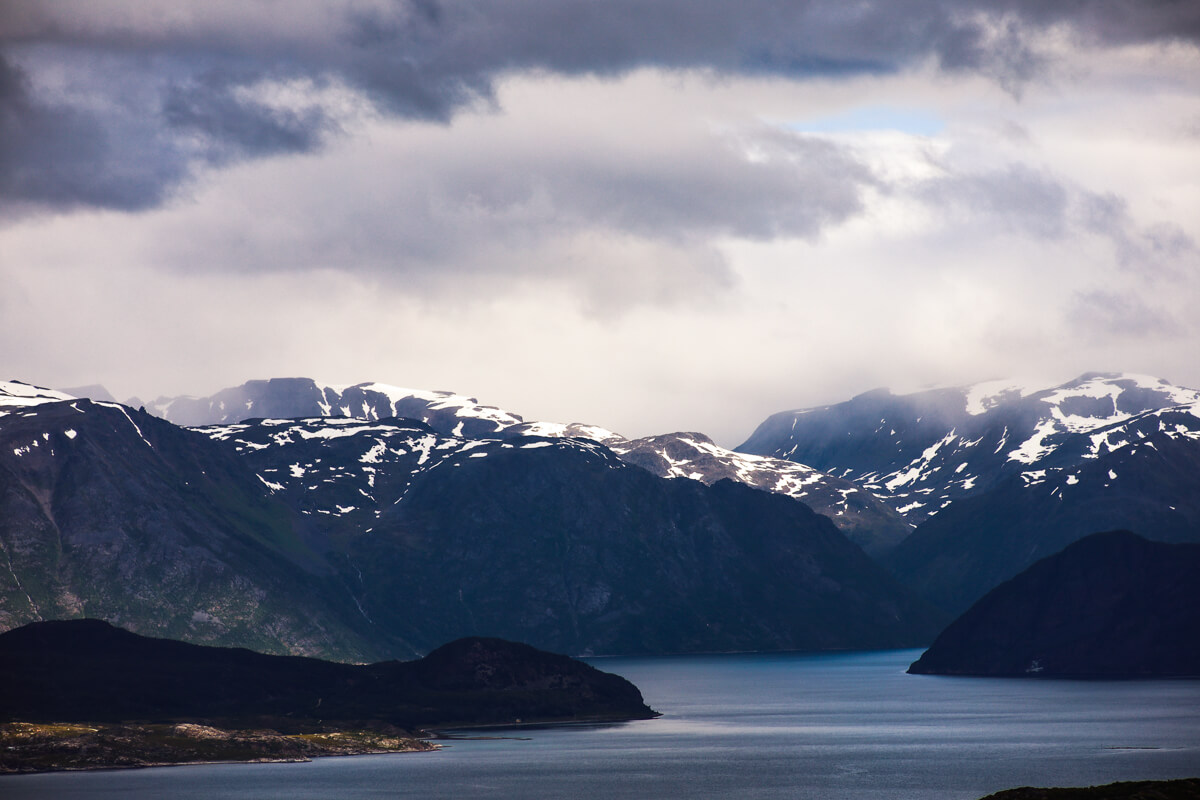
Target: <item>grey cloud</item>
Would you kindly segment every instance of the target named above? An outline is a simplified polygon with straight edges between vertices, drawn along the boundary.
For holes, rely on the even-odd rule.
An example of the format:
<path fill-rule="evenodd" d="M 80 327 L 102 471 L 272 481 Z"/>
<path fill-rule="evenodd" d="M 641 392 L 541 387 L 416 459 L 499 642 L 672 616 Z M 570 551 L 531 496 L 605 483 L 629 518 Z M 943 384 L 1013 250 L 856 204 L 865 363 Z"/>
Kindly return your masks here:
<path fill-rule="evenodd" d="M 917 197 L 957 226 L 970 227 L 979 233 L 1020 233 L 1047 239 L 1059 239 L 1072 234 L 1085 233 L 1103 237 L 1110 241 L 1119 266 L 1152 278 L 1172 275 L 1182 261 L 1199 253 L 1194 240 L 1176 224 L 1162 222 L 1141 226 L 1129 213 L 1127 201 L 1117 195 L 1096 193 L 1062 181 L 1048 172 L 1019 165 L 979 173 L 955 172 L 944 166 L 948 174 L 919 183 L 911 189 Z"/>
<path fill-rule="evenodd" d="M 1196 256 L 1197 250 L 1194 240 L 1178 226 L 1172 223 L 1159 223 L 1140 229 L 1129 213 L 1126 200 L 1112 194 L 1083 193 L 1078 204 L 1080 218 L 1085 229 L 1108 237 L 1113 243 L 1118 260 L 1122 267 L 1153 277 L 1172 273 L 1175 265 L 1188 256 Z"/>
<path fill-rule="evenodd" d="M 1067 24 L 1076 34 L 1107 44 L 1124 44 L 1157 41 L 1200 42 L 1200 6 L 1191 0 L 1155 0 L 1149 3 L 1142 0 L 1070 0 L 1066 2 L 1045 2 L 1041 0 L 996 0 L 987 4 L 998 12 L 1016 15 L 1030 25 L 1042 27 L 1055 24 Z"/>
<path fill-rule="evenodd" d="M 332 163 L 291 168 L 283 179 L 301 185 L 318 185 L 333 172 L 354 191 L 328 197 L 290 192 L 264 176 L 261 200 L 256 186 L 238 198 L 256 214 L 228 213 L 178 221 L 186 230 L 159 230 L 155 236 L 154 263 L 186 272 L 340 270 L 407 285 L 431 296 L 453 294 L 469 280 L 473 294 L 498 292 L 504 285 L 489 287 L 483 278 L 512 283 L 530 279 L 566 282 L 576 289 L 586 310 L 601 315 L 638 305 L 704 297 L 734 281 L 714 239 L 812 238 L 861 212 L 863 194 L 878 179 L 848 153 L 828 142 L 762 128 L 720 138 L 703 132 L 671 137 L 644 152 L 632 143 L 613 144 L 581 154 L 570 148 L 525 140 L 518 130 L 507 130 L 491 150 L 475 152 L 466 141 L 439 141 Z"/>
<path fill-rule="evenodd" d="M 232 159 L 240 156 L 256 156 L 292 152 L 305 152 L 314 149 L 331 134 L 340 130 L 339 124 L 318 106 L 299 110 L 269 108 L 238 97 L 235 92 L 238 82 L 234 77 L 211 73 L 185 84 L 174 83 L 166 90 L 162 106 L 163 117 L 168 126 L 202 134 L 206 145 L 206 157 L 215 162 Z"/>
<path fill-rule="evenodd" d="M 103 122 L 91 111 L 41 102 L 30 92 L 28 77 L 0 53 L 0 200 L 4 209 L 0 216 L 21 215 L 40 207 L 63 208 L 94 206 L 133 210 L 150 207 L 161 201 L 168 186 L 180 180 L 186 170 L 181 162 L 147 162 L 113 144 Z"/>
<path fill-rule="evenodd" d="M 127 120 L 110 119 L 93 110 L 58 108 L 32 97 L 25 104 L 5 104 L 9 153 L 17 140 L 26 170 L 6 183 L 9 196 L 53 206 L 90 205 L 132 209 L 156 205 L 188 174 L 192 160 L 216 162 L 318 148 L 338 126 L 338 119 L 320 109 L 286 112 L 249 103 L 235 92 L 265 78 L 336 80 L 367 94 L 383 113 L 445 121 L 465 105 L 492 102 L 495 78 L 515 71 L 538 70 L 568 74 L 614 75 L 644 66 L 793 76 L 885 73 L 933 56 L 947 71 L 981 71 L 1013 89 L 1036 77 L 1045 60 L 1031 45 L 1029 33 L 1053 24 L 1067 24 L 1080 40 L 1102 43 L 1199 38 L 1200 6 L 1185 2 L 1144 3 L 1077 0 L 1069 3 L 902 0 L 845 3 L 840 0 L 658 0 L 495 0 L 471 2 L 429 0 L 253 5 L 211 1 L 184 14 L 169 0 L 99 0 L 81 7 L 12 0 L 0 14 L 0 39 L 24 55 L 55 48 L 72 50 L 102 78 L 108 58 L 167 62 L 168 81 L 152 74 L 140 77 L 157 96 L 157 107 L 137 109 L 146 132 L 135 139 L 141 150 L 135 157 L 121 127 Z M 32 130 L 55 129 L 47 147 L 34 148 Z M 96 150 L 53 160 L 80 142 Z M 113 78 L 109 108 L 126 87 Z M 188 139 L 198 133 L 206 144 L 197 152 Z M 287 19 L 276 19 L 268 12 L 286 8 Z"/>
<path fill-rule="evenodd" d="M 1165 309 L 1150 306 L 1138 296 L 1105 291 L 1077 292 L 1067 312 L 1067 320 L 1070 325 L 1092 337 L 1107 340 L 1140 339 L 1178 335 L 1184 332 L 1183 326 Z"/>
<path fill-rule="evenodd" d="M 979 221 L 991 230 L 1027 233 L 1044 238 L 1057 238 L 1067 230 L 1070 196 L 1066 188 L 1051 176 L 1022 165 L 1013 165 L 1003 169 L 984 173 L 952 174 L 922 182 L 914 190 L 918 197 L 941 212 L 961 221 Z"/>

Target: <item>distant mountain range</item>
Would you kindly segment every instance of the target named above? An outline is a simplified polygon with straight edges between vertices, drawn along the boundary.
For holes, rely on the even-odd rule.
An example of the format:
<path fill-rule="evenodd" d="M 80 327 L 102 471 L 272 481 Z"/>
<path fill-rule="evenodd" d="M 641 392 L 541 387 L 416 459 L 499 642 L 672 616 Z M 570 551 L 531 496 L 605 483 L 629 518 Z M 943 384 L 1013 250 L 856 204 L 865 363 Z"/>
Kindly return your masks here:
<path fill-rule="evenodd" d="M 1089 374 L 1057 387 L 1041 389 L 998 383 L 896 396 L 882 390 L 834 406 L 775 414 L 737 450 L 799 461 L 860 484 L 919 526 L 882 559 L 905 583 L 953 614 L 961 613 L 988 590 L 1038 560 L 1093 532 L 1124 527 L 1162 541 L 1200 541 L 1200 392 L 1139 375 Z"/>
<path fill-rule="evenodd" d="M 413 419 L 261 419 L 191 430 L 120 405 L 72 399 L 19 384 L 0 385 L 0 538 L 7 560 L 0 581 L 4 625 L 87 614 L 139 631 L 195 641 L 360 660 L 412 655 L 459 636 L 475 634 L 517 639 L 560 652 L 630 653 L 887 647 L 923 643 L 937 631 L 941 618 L 909 593 L 820 516 L 798 501 L 727 481 L 667 480 L 626 462 L 594 439 L 538 436 L 506 429 L 502 438 L 466 439 L 467 421 L 455 421 L 447 434 Z"/>
<path fill-rule="evenodd" d="M 794 462 L 739 453 L 720 447 L 701 433 L 672 433 L 631 440 L 596 425 L 525 420 L 522 416 L 453 392 L 409 389 L 377 383 L 364 383 L 348 386 L 323 384 L 303 377 L 251 381 L 204 398 L 187 397 L 161 398 L 145 405 L 147 411 L 182 426 L 230 425 L 252 418 L 283 419 L 341 417 L 365 420 L 378 420 L 394 417 L 420 421 L 442 435 L 466 439 L 526 437 L 584 438 L 600 442 L 623 459 L 664 478 L 685 477 L 711 484 L 725 478 L 800 499 L 819 513 L 829 516 L 850 539 L 875 556 L 891 550 L 913 527 L 886 503 L 849 481 Z M 128 405 L 142 403 L 134 397 Z"/>
<path fill-rule="evenodd" d="M 8 569 L 0 564 L 0 625 L 93 612 L 146 633 L 359 660 L 423 652 L 441 641 L 469 634 L 498 635 L 569 653 L 880 647 L 917 644 L 992 588 L 1089 533 L 1123 527 L 1159 541 L 1200 541 L 1200 392 L 1139 375 L 1089 374 L 1051 389 L 995 383 L 898 396 L 878 390 L 837 405 L 773 414 L 736 452 L 718 446 L 702 434 L 682 432 L 631 440 L 596 425 L 534 421 L 463 395 L 368 383 L 337 387 L 302 378 L 253 381 L 206 398 L 160 398 L 138 410 L 109 401 L 91 402 L 17 383 L 0 384 L 0 536 Z M 934 612 L 907 589 L 941 607 Z"/>

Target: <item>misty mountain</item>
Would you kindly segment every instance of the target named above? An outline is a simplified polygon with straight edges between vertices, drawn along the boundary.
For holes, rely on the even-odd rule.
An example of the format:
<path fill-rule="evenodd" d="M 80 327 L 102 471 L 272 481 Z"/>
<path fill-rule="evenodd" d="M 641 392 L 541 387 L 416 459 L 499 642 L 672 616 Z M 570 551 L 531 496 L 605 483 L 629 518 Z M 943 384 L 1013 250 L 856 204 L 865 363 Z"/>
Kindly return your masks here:
<path fill-rule="evenodd" d="M 1200 392 L 1144 376 L 1091 373 L 1055 388 L 1039 388 L 996 382 L 896 396 L 883 389 L 867 393 L 837 405 L 778 413 L 765 420 L 737 451 L 796 461 L 852 481 L 882 498 L 914 524 L 920 524 L 961 499 L 984 493 L 1015 475 L 1034 482 L 1102 456 L 1161 429 L 1200 438 Z"/>
<path fill-rule="evenodd" d="M 1171 544 L 1152 542 L 1125 531 L 1092 534 L 1032 566 L 988 593 L 950 626 L 908 671 L 923 674 L 1106 677 L 1130 677 L 1200 675 L 1200 586 L 1194 578 L 1200 570 L 1200 544 Z"/>
<path fill-rule="evenodd" d="M 596 425 L 525 420 L 521 416 L 452 392 L 416 390 L 375 383 L 341 386 L 323 385 L 305 377 L 251 381 L 205 398 L 161 398 L 145 406 L 148 411 L 183 426 L 231 425 L 250 418 L 290 419 L 328 417 L 380 420 L 395 416 L 422 422 L 438 434 L 473 439 L 531 436 L 590 439 L 604 444 L 623 459 L 662 477 L 683 477 L 710 484 L 726 478 L 800 499 L 815 510 L 830 517 L 846 535 L 873 555 L 880 555 L 895 547 L 914 527 L 887 505 L 852 483 L 795 462 L 736 453 L 718 446 L 701 433 L 671 433 L 631 440 Z"/>
<path fill-rule="evenodd" d="M 774 415 L 740 448 L 805 460 L 856 482 L 920 525 L 881 560 L 907 584 L 950 613 L 959 614 L 991 588 L 1079 538 L 1098 531 L 1125 528 L 1162 541 L 1200 541 L 1200 392 L 1142 376 L 1089 374 L 1051 389 L 1022 388 L 1000 383 L 898 396 L 876 391 L 830 407 Z"/>

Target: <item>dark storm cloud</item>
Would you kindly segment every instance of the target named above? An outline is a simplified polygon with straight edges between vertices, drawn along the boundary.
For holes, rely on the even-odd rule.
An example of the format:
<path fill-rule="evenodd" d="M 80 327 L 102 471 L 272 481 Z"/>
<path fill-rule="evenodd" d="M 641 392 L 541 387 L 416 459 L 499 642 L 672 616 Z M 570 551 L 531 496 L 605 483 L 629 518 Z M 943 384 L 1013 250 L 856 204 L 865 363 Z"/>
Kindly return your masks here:
<path fill-rule="evenodd" d="M 162 117 L 169 127 L 202 134 L 206 157 L 215 162 L 242 156 L 259 156 L 312 150 L 320 144 L 328 134 L 339 130 L 339 125 L 323 109 L 310 107 L 302 110 L 268 108 L 237 97 L 238 80 L 233 76 L 209 73 L 189 83 L 170 85 L 165 92 L 162 104 Z"/>
<path fill-rule="evenodd" d="M 28 77 L 0 53 L 0 217 L 29 213 L 32 207 L 70 208 L 84 205 L 132 210 L 150 207 L 161 201 L 167 186 L 183 177 L 183 165 L 175 161 L 140 162 L 136 155 L 111 145 L 103 121 L 87 110 L 41 102 L 30 92 Z"/>
<path fill-rule="evenodd" d="M 75 108 L 9 89 L 4 101 L 5 170 L 3 188 L 6 198 L 53 207 L 85 205 L 131 209 L 155 205 L 197 164 L 317 149 L 339 125 L 325 108 L 283 109 L 256 102 L 239 93 L 264 81 L 308 80 L 341 84 L 366 94 L 386 114 L 445 121 L 466 105 L 491 102 L 497 77 L 530 69 L 563 74 L 616 75 L 641 67 L 792 76 L 886 73 L 931 58 L 949 71 L 977 71 L 1012 89 L 1034 78 L 1046 63 L 1033 35 L 1050 25 L 1065 25 L 1077 41 L 1100 45 L 1153 40 L 1196 40 L 1200 35 L 1200 4 L 1188 1 L 1080 0 L 1051 3 L 1029 0 L 868 0 L 850 3 L 839 0 L 658 0 L 489 0 L 485 2 L 348 0 L 338 3 L 208 3 L 182 6 L 162 0 L 100 0 L 78 6 L 10 0 L 0 12 L 0 40 L 10 48 L 6 70 L 55 47 L 93 56 L 102 80 L 105 57 L 167 61 L 166 77 L 152 73 L 140 77 L 157 95 L 149 107 L 124 106 L 119 85 L 95 108 Z M 152 132 L 133 139 L 140 149 L 134 158 L 121 126 L 135 117 Z"/>

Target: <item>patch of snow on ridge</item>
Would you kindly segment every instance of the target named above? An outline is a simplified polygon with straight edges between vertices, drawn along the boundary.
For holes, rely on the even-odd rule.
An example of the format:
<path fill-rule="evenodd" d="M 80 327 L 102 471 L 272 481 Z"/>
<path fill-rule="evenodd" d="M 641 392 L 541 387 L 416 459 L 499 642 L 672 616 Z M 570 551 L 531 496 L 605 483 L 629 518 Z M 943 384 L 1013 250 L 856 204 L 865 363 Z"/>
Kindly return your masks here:
<path fill-rule="evenodd" d="M 1052 452 L 1056 447 L 1044 443 L 1045 439 L 1057 432 L 1057 427 L 1054 419 L 1045 419 L 1039 422 L 1032 436 L 1015 449 L 1008 453 L 1008 460 L 1013 460 L 1028 464 L 1034 463 Z"/>
<path fill-rule="evenodd" d="M 71 395 L 58 391 L 35 386 L 17 381 L 0 381 L 0 414 L 20 408 L 54 402 L 79 399 Z"/>
<path fill-rule="evenodd" d="M 339 387 L 342 393 L 349 389 L 377 392 L 387 397 L 393 410 L 399 401 L 413 398 L 429 403 L 430 410 L 454 410 L 457 417 L 487 420 L 496 424 L 498 429 L 523 423 L 521 417 L 494 406 L 480 405 L 475 398 L 448 392 L 444 392 L 408 389 L 385 384 L 369 382 L 346 387 Z"/>
<path fill-rule="evenodd" d="M 921 458 L 912 462 L 908 468 L 902 471 L 897 471 L 892 479 L 885 482 L 887 489 L 893 492 L 898 488 L 920 480 L 940 449 L 958 438 L 955 431 L 951 430 L 940 440 L 931 445 L 923 451 Z"/>
<path fill-rule="evenodd" d="M 979 383 L 965 388 L 965 404 L 967 413 L 973 416 L 977 416 L 985 413 L 992 408 L 1002 403 L 1013 393 L 1019 393 L 1019 397 L 1025 397 L 1036 392 L 1038 390 L 1025 382 L 1006 380 L 998 380 Z"/>
<path fill-rule="evenodd" d="M 598 426 L 579 423 L 562 423 L 542 421 L 532 421 L 523 423 L 507 433 L 516 433 L 529 436 L 540 436 L 550 438 L 586 438 L 605 444 L 617 443 L 626 441 L 623 437 L 608 429 Z"/>

